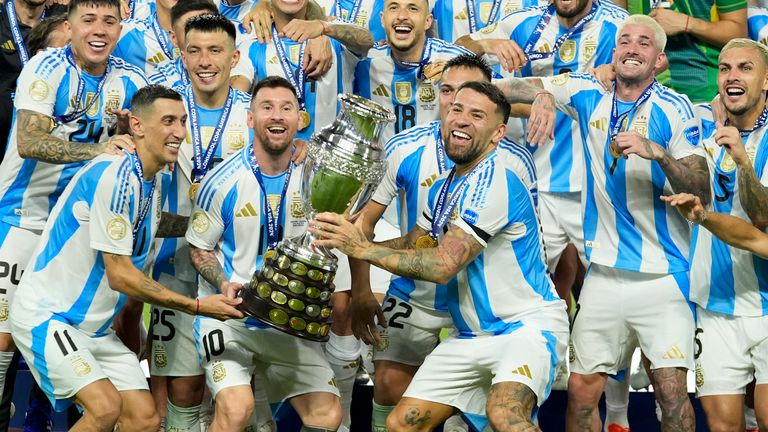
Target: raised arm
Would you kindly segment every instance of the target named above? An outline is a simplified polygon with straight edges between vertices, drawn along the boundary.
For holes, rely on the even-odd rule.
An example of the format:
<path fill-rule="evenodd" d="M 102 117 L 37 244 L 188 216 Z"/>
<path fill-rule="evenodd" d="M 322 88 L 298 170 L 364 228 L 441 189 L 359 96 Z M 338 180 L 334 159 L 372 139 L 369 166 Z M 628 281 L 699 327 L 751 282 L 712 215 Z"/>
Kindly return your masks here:
<path fill-rule="evenodd" d="M 198 272 L 206 281 L 228 297 L 235 298 L 238 291 L 242 289 L 243 285 L 239 283 L 230 282 L 226 276 L 221 265 L 215 255 L 213 251 L 202 249 L 190 244 L 190 253 L 192 264 Z"/>
<path fill-rule="evenodd" d="M 233 318 L 242 318 L 243 314 L 235 308 L 242 300 L 229 298 L 222 295 L 211 296 L 197 300 L 176 293 L 148 277 L 137 268 L 133 263 L 130 256 L 102 252 L 104 260 L 106 275 L 111 288 L 136 299 L 146 302 L 174 309 L 193 315 L 204 315 L 223 320 Z"/>
<path fill-rule="evenodd" d="M 747 37 L 747 8 L 726 12 L 718 11 L 718 19 L 714 21 L 696 18 L 674 10 L 657 8 L 652 11 L 650 15 L 662 26 L 668 36 L 674 36 L 687 33 L 718 48 L 723 47 L 730 39 Z"/>
<path fill-rule="evenodd" d="M 347 23 L 327 22 L 323 19 L 309 20 L 294 19 L 283 28 L 281 34 L 297 42 L 302 42 L 322 36 L 327 36 L 336 39 L 341 43 L 351 52 L 358 56 L 364 56 L 374 44 L 373 38 L 369 30 L 355 24 Z"/>
<path fill-rule="evenodd" d="M 103 153 L 118 153 L 122 147 L 133 152 L 134 146 L 129 136 L 125 135 L 118 135 L 111 137 L 107 141 L 99 143 L 89 143 L 73 142 L 54 137 L 51 133 L 55 125 L 52 117 L 30 110 L 21 109 L 16 112 L 17 130 L 17 148 L 20 156 L 25 159 L 31 159 L 54 164 L 62 164 L 90 160 Z"/>

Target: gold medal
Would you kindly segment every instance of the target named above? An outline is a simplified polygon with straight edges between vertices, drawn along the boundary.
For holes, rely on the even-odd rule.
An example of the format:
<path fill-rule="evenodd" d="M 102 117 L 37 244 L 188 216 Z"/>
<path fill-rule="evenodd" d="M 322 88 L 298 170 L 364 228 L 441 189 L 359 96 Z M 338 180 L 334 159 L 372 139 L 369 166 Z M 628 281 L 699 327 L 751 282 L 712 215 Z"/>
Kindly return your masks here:
<path fill-rule="evenodd" d="M 609 151 L 611 155 L 614 159 L 617 159 L 621 157 L 621 153 L 618 150 L 616 146 L 616 142 L 615 140 L 611 140 L 609 147 Z"/>
<path fill-rule="evenodd" d="M 415 243 L 416 248 L 418 249 L 433 248 L 437 246 L 438 242 L 433 237 L 428 234 L 425 234 L 419 237 L 418 237 Z"/>
<path fill-rule="evenodd" d="M 195 200 L 196 192 L 200 184 L 199 182 L 193 182 L 190 187 L 189 190 L 189 197 L 191 201 L 194 201 Z"/>
<path fill-rule="evenodd" d="M 299 113 L 299 130 L 303 130 L 307 128 L 310 124 L 311 122 L 311 118 L 309 113 L 305 110 L 300 110 Z"/>

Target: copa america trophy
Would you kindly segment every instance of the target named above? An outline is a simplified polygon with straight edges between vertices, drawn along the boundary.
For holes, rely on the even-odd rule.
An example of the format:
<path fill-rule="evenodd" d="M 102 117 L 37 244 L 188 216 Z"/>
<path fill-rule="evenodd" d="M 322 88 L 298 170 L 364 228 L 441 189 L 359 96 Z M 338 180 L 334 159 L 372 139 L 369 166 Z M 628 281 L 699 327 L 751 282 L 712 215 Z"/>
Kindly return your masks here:
<path fill-rule="evenodd" d="M 385 153 L 377 140 L 385 125 L 394 120 L 394 115 L 384 107 L 358 95 L 344 94 L 339 96 L 341 111 L 334 122 L 314 134 L 310 140 L 307 159 L 304 163 L 301 193 L 305 216 L 310 220 L 320 212 L 334 212 L 348 217 L 359 211 L 372 195 L 386 171 Z M 240 307 L 246 314 L 284 332 L 313 341 L 327 341 L 329 336 L 332 306 L 329 300 L 334 289 L 332 284 L 337 268 L 337 258 L 329 249 L 312 246 L 314 236 L 308 232 L 301 236 L 281 241 L 276 248 L 265 253 L 262 268 L 255 272 L 249 285 L 241 291 L 242 303 Z"/>

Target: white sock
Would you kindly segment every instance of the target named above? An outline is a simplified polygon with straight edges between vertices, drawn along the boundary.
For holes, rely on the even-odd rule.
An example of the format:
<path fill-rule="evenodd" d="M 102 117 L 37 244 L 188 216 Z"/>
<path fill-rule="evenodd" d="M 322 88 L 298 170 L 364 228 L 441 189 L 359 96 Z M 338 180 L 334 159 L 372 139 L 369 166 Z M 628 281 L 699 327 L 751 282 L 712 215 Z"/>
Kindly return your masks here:
<path fill-rule="evenodd" d="M 0 351 L 0 395 L 2 395 L 4 391 L 6 376 L 8 370 L 11 362 L 14 356 L 14 351 L 8 352 L 4 352 Z"/>
<path fill-rule="evenodd" d="M 329 339 L 325 346 L 326 356 L 335 376 L 336 382 L 339 389 L 343 416 L 341 426 L 348 428 L 351 424 L 351 418 L 350 411 L 352 399 L 352 393 L 359 364 L 361 345 L 360 341 L 352 335 L 348 336 L 339 336 L 331 331 Z"/>
<path fill-rule="evenodd" d="M 259 374 L 255 374 L 252 379 L 252 385 L 254 392 L 254 409 L 247 428 L 245 429 L 257 432 L 277 432 L 276 424 L 272 416 L 271 408 L 264 384 L 263 377 Z"/>
<path fill-rule="evenodd" d="M 629 427 L 628 419 L 627 415 L 628 411 L 629 393 L 629 378 L 627 375 L 624 380 L 619 381 L 611 377 L 607 378 L 605 389 L 606 413 L 606 419 L 604 425 L 604 431 L 606 431 L 609 424 L 617 424 L 624 427 Z"/>
<path fill-rule="evenodd" d="M 372 401 L 372 432 L 387 432 L 386 421 L 387 417 L 393 410 L 396 407 L 394 406 L 379 405 L 374 401 Z"/>
<path fill-rule="evenodd" d="M 200 405 L 189 407 L 177 407 L 168 400 L 167 405 L 166 419 L 165 426 L 166 430 L 197 432 L 201 432 L 199 419 L 200 415 Z"/>
<path fill-rule="evenodd" d="M 454 414 L 445 421 L 443 428 L 444 432 L 468 432 L 468 427 L 459 414 Z"/>
<path fill-rule="evenodd" d="M 758 426 L 755 410 L 745 405 L 744 407 L 744 411 L 746 423 L 746 429 L 750 429 L 757 430 Z"/>

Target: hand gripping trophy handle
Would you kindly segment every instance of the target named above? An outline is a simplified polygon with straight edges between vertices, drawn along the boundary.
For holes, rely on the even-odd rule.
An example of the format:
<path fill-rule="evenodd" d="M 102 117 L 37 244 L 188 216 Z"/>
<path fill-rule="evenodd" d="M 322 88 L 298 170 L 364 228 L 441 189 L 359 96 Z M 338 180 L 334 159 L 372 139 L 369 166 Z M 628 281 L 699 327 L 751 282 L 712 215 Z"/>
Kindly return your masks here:
<path fill-rule="evenodd" d="M 301 194 L 305 216 L 309 221 L 319 212 L 335 212 L 349 217 L 359 211 L 373 194 L 386 169 L 385 153 L 377 140 L 387 123 L 394 121 L 394 115 L 387 109 L 367 99 L 351 94 L 339 95 L 341 110 L 334 122 L 314 134 L 310 140 L 308 155 L 303 167 Z M 276 248 L 265 253 L 263 267 L 255 272 L 249 285 L 240 292 L 244 302 L 239 306 L 246 314 L 284 332 L 313 341 L 327 341 L 330 329 L 332 306 L 329 300 L 334 289 L 332 284 L 337 268 L 337 258 L 329 249 L 313 247 L 311 234 L 307 232 L 301 236 L 281 241 Z"/>

